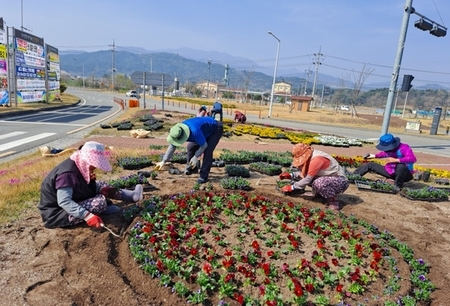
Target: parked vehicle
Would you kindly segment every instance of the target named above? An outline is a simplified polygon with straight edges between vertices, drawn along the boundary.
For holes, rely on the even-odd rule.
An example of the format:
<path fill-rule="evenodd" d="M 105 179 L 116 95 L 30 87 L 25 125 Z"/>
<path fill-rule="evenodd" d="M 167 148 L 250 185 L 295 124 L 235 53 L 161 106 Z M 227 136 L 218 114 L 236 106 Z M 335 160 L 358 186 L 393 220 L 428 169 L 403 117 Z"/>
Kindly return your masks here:
<path fill-rule="evenodd" d="M 343 105 L 341 105 L 340 108 L 341 111 L 350 111 L 350 110 L 349 106 Z"/>
<path fill-rule="evenodd" d="M 124 94 L 128 97 L 132 97 L 132 95 L 137 95 L 137 92 L 133 90 L 129 90 L 131 91 L 128 91 Z"/>

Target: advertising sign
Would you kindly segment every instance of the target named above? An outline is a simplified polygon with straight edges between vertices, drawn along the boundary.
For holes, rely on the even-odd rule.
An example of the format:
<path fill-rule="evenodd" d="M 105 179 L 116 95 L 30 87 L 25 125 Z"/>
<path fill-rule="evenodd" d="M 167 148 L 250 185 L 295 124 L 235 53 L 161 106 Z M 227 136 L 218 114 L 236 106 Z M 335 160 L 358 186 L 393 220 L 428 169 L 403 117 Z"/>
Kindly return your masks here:
<path fill-rule="evenodd" d="M 16 74 L 18 87 L 17 90 L 17 101 L 20 103 L 37 102 L 45 100 L 45 85 L 43 89 L 36 86 L 38 80 L 45 80 L 46 59 L 45 55 L 44 42 L 43 38 L 40 38 L 31 34 L 14 29 L 14 38 L 13 38 L 15 53 Z"/>
<path fill-rule="evenodd" d="M 49 100 L 60 99 L 60 62 L 58 49 L 50 45 L 46 44 L 46 55 L 47 63 L 46 67 L 47 71 L 48 85 Z"/>

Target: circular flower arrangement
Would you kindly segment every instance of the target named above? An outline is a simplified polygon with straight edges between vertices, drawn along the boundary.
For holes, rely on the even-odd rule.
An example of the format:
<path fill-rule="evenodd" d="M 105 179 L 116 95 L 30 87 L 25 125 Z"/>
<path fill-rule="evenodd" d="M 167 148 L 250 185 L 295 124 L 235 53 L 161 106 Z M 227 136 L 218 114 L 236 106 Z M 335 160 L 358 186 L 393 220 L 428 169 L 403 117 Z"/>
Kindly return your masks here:
<path fill-rule="evenodd" d="M 272 201 L 264 197 L 244 192 L 229 193 L 193 192 L 188 194 L 179 194 L 168 197 L 153 197 L 144 201 L 140 220 L 132 226 L 129 246 L 132 254 L 142 269 L 154 278 L 158 278 L 161 285 L 169 287 L 189 303 L 219 305 L 237 304 L 244 305 L 361 305 L 367 304 L 388 305 L 415 305 L 421 301 L 428 303 L 435 287 L 427 278 L 429 267 L 422 259 L 415 259 L 413 250 L 397 240 L 394 236 L 352 216 L 307 207 L 292 202 Z"/>

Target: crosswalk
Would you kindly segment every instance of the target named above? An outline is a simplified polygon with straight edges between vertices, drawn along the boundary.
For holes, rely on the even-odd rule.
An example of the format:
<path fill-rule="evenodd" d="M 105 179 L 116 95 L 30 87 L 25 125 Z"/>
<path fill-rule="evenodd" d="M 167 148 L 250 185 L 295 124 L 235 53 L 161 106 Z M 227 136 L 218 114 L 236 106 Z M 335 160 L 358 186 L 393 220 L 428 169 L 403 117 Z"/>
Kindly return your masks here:
<path fill-rule="evenodd" d="M 52 136 L 57 133 L 51 133 L 49 132 L 36 134 L 31 136 L 25 137 L 28 132 L 21 131 L 9 132 L 11 133 L 0 134 L 0 157 L 15 153 L 15 151 L 7 151 L 16 147 L 38 140 Z"/>

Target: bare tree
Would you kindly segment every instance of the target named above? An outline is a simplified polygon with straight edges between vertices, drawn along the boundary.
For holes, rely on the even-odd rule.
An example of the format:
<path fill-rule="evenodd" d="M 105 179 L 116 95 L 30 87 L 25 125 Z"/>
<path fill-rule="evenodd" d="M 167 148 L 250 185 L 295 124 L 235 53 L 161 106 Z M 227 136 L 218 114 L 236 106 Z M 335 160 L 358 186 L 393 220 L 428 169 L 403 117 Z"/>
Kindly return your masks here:
<path fill-rule="evenodd" d="M 335 95 L 335 103 L 334 114 L 336 114 L 339 108 L 339 103 L 341 100 L 343 96 L 343 92 L 346 86 L 345 83 L 346 83 L 345 81 L 348 77 L 349 76 L 342 75 L 339 79 L 339 87 L 341 91 L 339 94 Z"/>
<path fill-rule="evenodd" d="M 243 75 L 242 86 L 242 96 L 245 100 L 245 102 L 248 102 L 248 93 L 249 87 L 254 71 L 250 71 L 244 70 L 246 71 L 242 71 Z"/>
<path fill-rule="evenodd" d="M 354 117 L 358 117 L 358 115 L 355 107 L 355 103 L 361 92 L 361 89 L 363 85 L 366 80 L 374 70 L 369 67 L 364 63 L 362 67 L 361 71 L 353 71 L 353 81 L 354 85 L 352 98 L 351 103 L 351 116 Z"/>

